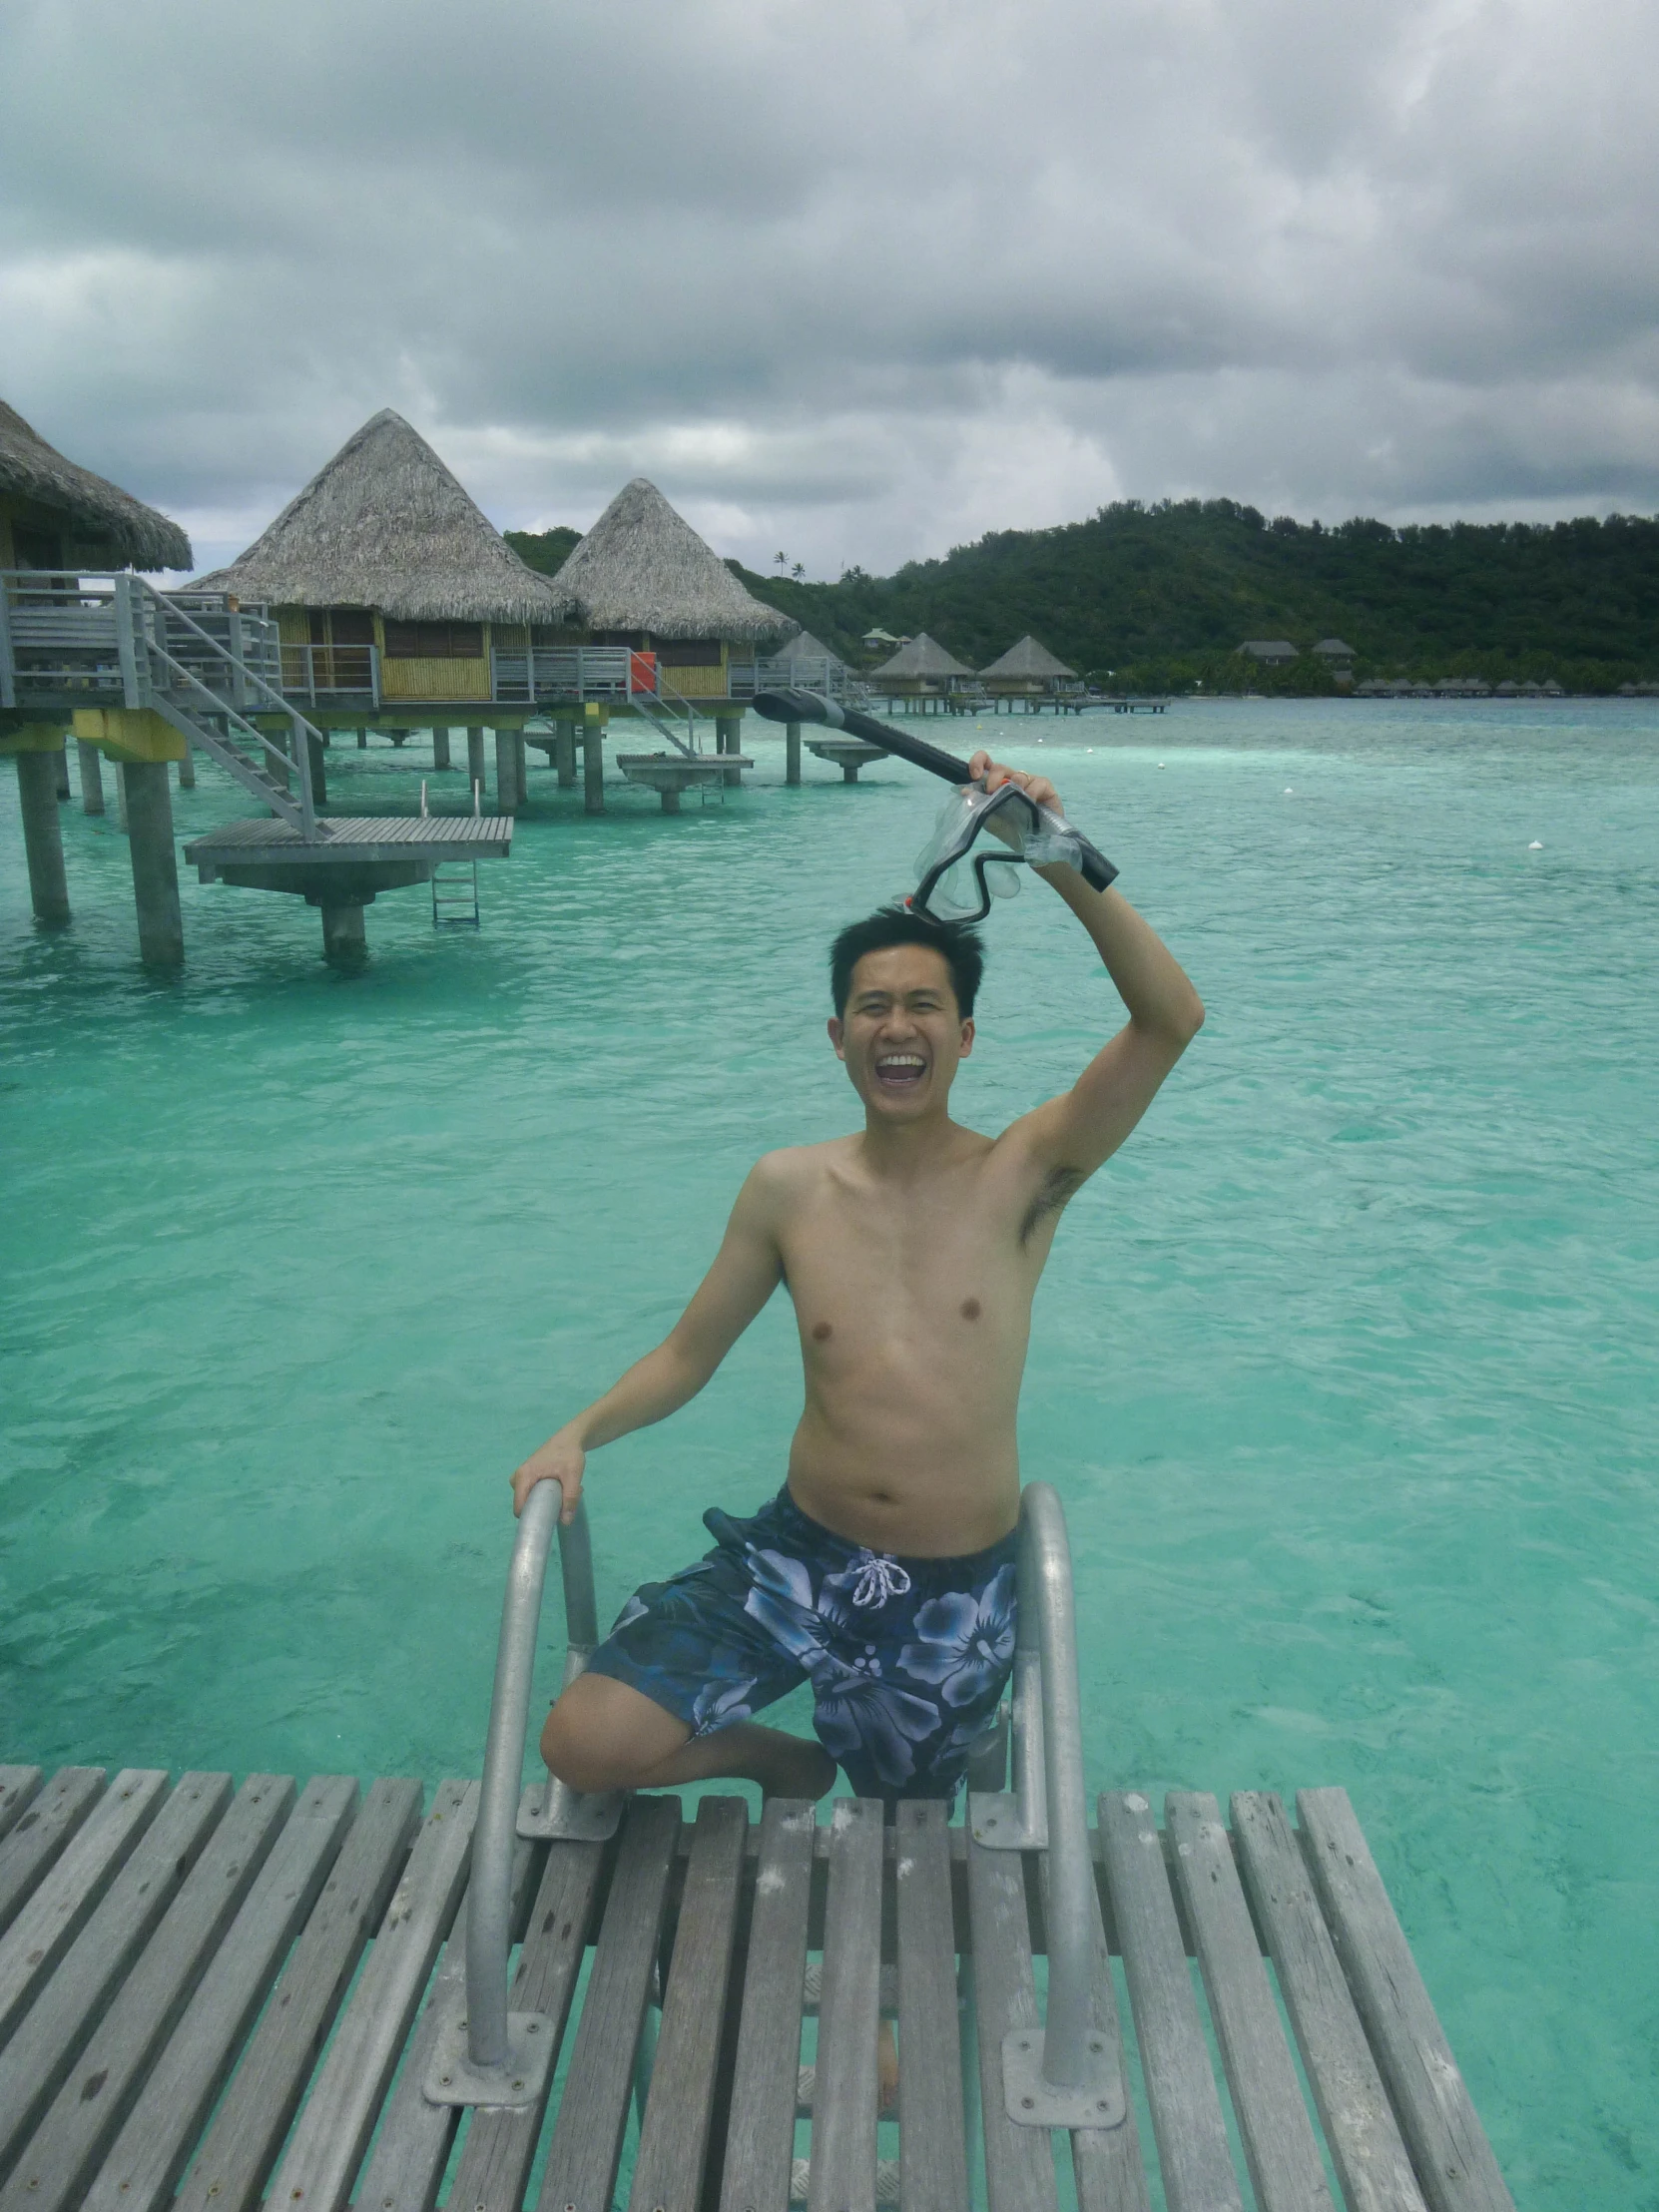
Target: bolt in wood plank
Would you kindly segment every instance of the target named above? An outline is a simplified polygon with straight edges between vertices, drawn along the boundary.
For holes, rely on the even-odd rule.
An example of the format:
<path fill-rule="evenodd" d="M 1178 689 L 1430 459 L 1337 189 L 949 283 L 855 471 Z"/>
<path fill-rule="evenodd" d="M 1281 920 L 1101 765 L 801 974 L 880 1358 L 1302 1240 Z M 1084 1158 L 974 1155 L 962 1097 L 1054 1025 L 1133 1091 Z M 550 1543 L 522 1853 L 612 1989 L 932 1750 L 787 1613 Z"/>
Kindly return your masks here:
<path fill-rule="evenodd" d="M 10 1832 L 0 1844 L 0 1933 L 9 1927 L 57 1857 L 86 1821 L 103 1789 L 106 1770 L 99 1768 L 67 1768 L 60 1770 L 13 1823 Z"/>
<path fill-rule="evenodd" d="M 737 1926 L 749 1811 L 742 1798 L 709 1796 L 700 1802 L 674 1939 L 673 1955 L 630 2198 L 630 2212 L 697 2212 L 702 2200 L 717 2069 Z"/>
<path fill-rule="evenodd" d="M 659 1941 L 670 1870 L 681 1823 L 678 1798 L 637 1796 L 627 1807 L 617 1861 L 538 2202 L 541 2212 L 610 2212 L 632 2088 L 634 2062 Z"/>
<path fill-rule="evenodd" d="M 414 1779 L 375 1780 L 228 2090 L 178 2199 L 179 2212 L 252 2212 L 291 2122 L 308 2077 L 371 1930 L 378 1925 L 418 1827 L 422 1789 Z"/>
<path fill-rule="evenodd" d="M 261 1868 L 294 1800 L 294 1785 L 289 1778 L 262 1775 L 249 1778 L 222 1820 L 19 2159 L 0 2197 L 0 2212 L 65 2212 L 82 2204 L 87 2184 Z"/>
<path fill-rule="evenodd" d="M 1194 1938 L 1260 2212 L 1333 2212 L 1324 2166 L 1215 1797 L 1198 1793 L 1170 1792 L 1166 1799 L 1166 1826 L 1175 1846 L 1174 1870 Z"/>
<path fill-rule="evenodd" d="M 92 2185 L 86 2212 L 141 2212 L 170 2203 L 175 2183 L 288 1947 L 316 1900 L 356 1806 L 359 1788 L 353 1777 L 315 1777 L 308 1783 Z"/>
<path fill-rule="evenodd" d="M 1056 2178 L 1048 2130 L 1017 2125 L 1006 2114 L 1001 2045 L 1007 2032 L 1040 2026 L 1036 2002 L 1022 1857 L 1017 1853 L 986 1850 L 968 1839 L 967 1870 L 988 2212 L 1053 2212 L 1057 2202 Z"/>
<path fill-rule="evenodd" d="M 874 2212 L 881 1900 L 883 1864 L 883 1808 L 879 1800 L 839 1799 L 831 1816 L 822 1994 L 812 2133 L 810 2212 Z"/>
<path fill-rule="evenodd" d="M 160 1807 L 166 1792 L 168 1773 L 156 1770 L 123 1770 L 35 1890 L 0 1942 L 0 2044 L 4 2043 L 39 1987 L 48 1978 L 113 1882 Z"/>
<path fill-rule="evenodd" d="M 44 1771 L 38 1766 L 14 1765 L 0 1765 L 0 1839 L 4 1838 L 39 1791 Z"/>
<path fill-rule="evenodd" d="M 907 1801 L 897 1805 L 895 1874 L 901 2096 L 899 2158 L 901 2200 L 908 2212 L 958 2212 L 968 2201 L 947 1806 L 937 1801 Z"/>
<path fill-rule="evenodd" d="M 394 1897 L 270 2187 L 274 2204 L 303 2206 L 306 2212 L 337 2212 L 344 2205 L 435 1958 L 454 1917 L 469 1864 L 479 1785 L 453 1780 L 441 1783 Z"/>
<path fill-rule="evenodd" d="M 1329 1788 L 1298 1792 L 1297 1805 L 1307 1861 L 1358 2010 L 1405 2136 L 1424 2193 L 1434 2212 L 1514 2212 L 1513 2203 L 1345 1790 Z"/>
<path fill-rule="evenodd" d="M 423 2086 L 441 2020 L 457 2005 L 464 2003 L 467 1900 L 463 1898 L 437 1973 L 356 2192 L 358 2205 L 379 2212 L 428 2212 L 436 2198 L 461 2115 L 459 2107 L 428 2102 Z M 545 1849 L 520 1839 L 515 1848 L 509 1894 L 509 1926 L 516 1931 L 520 1926 L 533 1877 L 545 1856 Z M 468 2141 L 469 2150 L 480 2122 L 504 2116 L 477 2107 Z M 509 1999 L 510 2009 L 528 2010 L 515 1984 Z M 591 1852 L 596 1873 L 601 1847 L 578 1847 Z M 469 2205 L 483 2201 L 481 2196 L 467 2198 Z M 578 1964 L 582 1936 L 576 1936 Z M 463 2201 L 451 2189 L 451 2203 Z M 518 2196 L 510 2200 L 517 2212 Z"/>
<path fill-rule="evenodd" d="M 0 2055 L 0 2176 L 44 2113 L 130 1967 L 171 1905 L 231 1797 L 231 1776 L 195 1773 L 184 1775 L 88 1924 L 26 2015 L 25 2028 Z"/>
<path fill-rule="evenodd" d="M 1350 2212 L 1424 2212 L 1423 2200 L 1283 1805 L 1275 1793 L 1237 1793 L 1231 1800 L 1232 1822 L 1248 1891 L 1263 1929 Z"/>
<path fill-rule="evenodd" d="M 1155 1820 L 1147 1800 L 1137 1793 L 1108 1793 L 1099 1799 L 1099 1822 L 1110 1894 L 1120 1941 L 1167 2202 L 1172 2212 L 1241 2212 L 1242 2198 L 1231 2155 L 1220 2100 Z"/>
<path fill-rule="evenodd" d="M 1112 2129 L 1074 2129 L 1070 2138 L 1079 2212 L 1150 2212 L 1150 2195 L 1133 2103 L 1127 2103 L 1124 2120 Z M 1094 1914 L 1094 1960 L 1090 1986 L 1090 2026 L 1103 2037 L 1127 2088 L 1129 2075 L 1124 2040 L 1113 1984 L 1107 1936 L 1101 1913 Z M 1041 1894 L 1046 1921 L 1048 1854 L 1040 1855 Z M 1098 1831 L 1091 1831 L 1091 1851 L 1098 1840 Z"/>
<path fill-rule="evenodd" d="M 811 1803 L 774 1799 L 766 1804 L 762 1817 L 720 2212 L 787 2212 L 790 2197 L 816 1820 Z"/>

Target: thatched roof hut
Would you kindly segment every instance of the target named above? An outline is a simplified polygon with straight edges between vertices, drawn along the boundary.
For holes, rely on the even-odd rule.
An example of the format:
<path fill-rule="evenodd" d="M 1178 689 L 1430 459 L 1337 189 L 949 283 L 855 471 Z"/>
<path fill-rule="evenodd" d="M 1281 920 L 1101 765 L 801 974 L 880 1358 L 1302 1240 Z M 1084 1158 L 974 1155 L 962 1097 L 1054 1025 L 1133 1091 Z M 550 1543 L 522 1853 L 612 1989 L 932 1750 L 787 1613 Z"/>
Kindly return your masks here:
<path fill-rule="evenodd" d="M 809 631 L 803 630 L 785 644 L 779 647 L 774 658 L 790 662 L 798 660 L 827 662 L 842 668 L 846 665 L 839 655 Z"/>
<path fill-rule="evenodd" d="M 1056 681 L 1076 680 L 1077 673 L 1057 658 L 1030 635 L 1026 635 L 979 673 L 989 683 L 1001 681 L 1043 685 Z"/>
<path fill-rule="evenodd" d="M 398 414 L 387 408 L 359 428 L 256 541 L 228 567 L 197 580 L 204 588 L 229 591 L 244 601 L 292 608 L 367 608 L 399 621 L 554 625 L 574 612 L 569 594 L 532 570 L 512 551 L 428 443 Z"/>
<path fill-rule="evenodd" d="M 889 680 L 912 680 L 928 682 L 941 682 L 953 679 L 971 679 L 974 672 L 957 660 L 924 631 L 904 645 L 896 653 L 870 673 L 871 681 L 879 683 Z"/>
<path fill-rule="evenodd" d="M 555 587 L 580 604 L 586 624 L 593 633 L 643 635 L 659 641 L 688 640 L 754 644 L 791 635 L 800 628 L 796 622 L 754 598 L 653 484 L 639 476 L 622 489 L 568 557 L 553 579 Z"/>
<path fill-rule="evenodd" d="M 9 542 L 0 547 L 0 567 L 112 564 L 147 572 L 190 568 L 193 557 L 188 537 L 175 523 L 110 482 L 66 459 L 5 402 L 0 400 L 0 536 Z M 46 552 L 48 539 L 57 547 L 42 560 L 32 558 L 35 548 Z"/>

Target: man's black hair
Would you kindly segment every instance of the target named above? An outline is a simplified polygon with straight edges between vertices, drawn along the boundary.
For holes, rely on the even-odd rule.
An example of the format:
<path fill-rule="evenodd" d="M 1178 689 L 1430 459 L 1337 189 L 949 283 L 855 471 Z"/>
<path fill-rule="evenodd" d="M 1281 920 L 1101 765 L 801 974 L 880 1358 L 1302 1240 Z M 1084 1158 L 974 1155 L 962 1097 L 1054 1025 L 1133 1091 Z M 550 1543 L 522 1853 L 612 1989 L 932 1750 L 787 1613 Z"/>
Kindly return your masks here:
<path fill-rule="evenodd" d="M 977 929 L 967 922 L 938 921 L 901 902 L 895 902 L 840 930 L 830 949 L 830 979 L 836 1016 L 843 1016 L 856 963 L 865 954 L 897 945 L 918 944 L 938 952 L 947 964 L 959 1014 L 965 1020 L 971 1017 L 984 966 L 984 950 Z"/>

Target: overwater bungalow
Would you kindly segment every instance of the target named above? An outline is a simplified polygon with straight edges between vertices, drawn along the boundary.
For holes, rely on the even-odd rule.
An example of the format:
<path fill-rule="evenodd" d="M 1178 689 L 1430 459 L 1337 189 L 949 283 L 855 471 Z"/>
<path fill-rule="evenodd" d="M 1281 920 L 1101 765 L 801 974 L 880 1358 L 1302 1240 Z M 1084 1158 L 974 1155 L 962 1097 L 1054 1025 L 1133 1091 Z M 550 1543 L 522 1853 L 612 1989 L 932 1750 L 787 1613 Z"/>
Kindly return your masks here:
<path fill-rule="evenodd" d="M 843 698 L 851 693 L 862 694 L 864 687 L 842 659 L 811 632 L 804 630 L 780 647 L 775 655 L 758 663 L 757 676 L 761 689 L 776 686 L 813 691 L 829 697 Z"/>
<path fill-rule="evenodd" d="M 923 631 L 867 675 L 870 689 L 910 712 L 962 711 L 979 692 L 978 676 Z"/>
<path fill-rule="evenodd" d="M 88 813 L 104 813 L 103 759 L 133 766 L 132 782 L 118 788 L 124 821 L 131 808 L 141 943 L 147 957 L 169 960 L 181 939 L 166 763 L 175 760 L 190 778 L 185 738 L 150 716 L 76 714 L 93 703 L 82 650 L 104 669 L 116 658 L 116 631 L 106 615 L 116 584 L 106 584 L 90 633 L 81 580 L 88 575 L 132 582 L 124 573 L 188 569 L 194 560 L 188 536 L 176 523 L 104 478 L 64 457 L 10 406 L 0 400 L 0 754 L 15 757 L 33 909 L 42 924 L 61 927 L 71 919 L 58 806 L 70 793 L 65 737 L 76 722 L 100 739 L 80 746 L 83 803 Z"/>
<path fill-rule="evenodd" d="M 996 710 L 1012 712 L 1016 703 L 1023 703 L 1026 711 L 1039 711 L 1048 704 L 1057 707 L 1080 697 L 1084 687 L 1079 676 L 1028 633 L 1002 655 L 980 672 L 981 681 Z"/>
<path fill-rule="evenodd" d="M 571 598 L 512 551 L 429 444 L 398 414 L 386 408 L 358 429 L 255 542 L 227 567 L 199 579 L 197 588 L 234 594 L 241 604 L 268 607 L 279 626 L 283 690 L 319 728 L 389 729 L 457 724 L 518 728 L 525 718 L 522 701 L 498 702 L 497 658 L 545 642 L 578 613 Z"/>

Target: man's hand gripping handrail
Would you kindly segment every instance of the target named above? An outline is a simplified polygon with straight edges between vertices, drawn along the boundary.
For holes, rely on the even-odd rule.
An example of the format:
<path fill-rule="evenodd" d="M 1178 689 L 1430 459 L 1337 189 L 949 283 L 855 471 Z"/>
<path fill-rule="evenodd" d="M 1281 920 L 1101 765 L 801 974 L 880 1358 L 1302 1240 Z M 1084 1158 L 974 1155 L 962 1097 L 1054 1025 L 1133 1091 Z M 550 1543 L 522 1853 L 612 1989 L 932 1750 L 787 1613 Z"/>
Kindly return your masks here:
<path fill-rule="evenodd" d="M 1092 2015 L 1093 1979 L 1105 1950 L 1090 1845 L 1082 1751 L 1074 1599 L 1068 1538 L 1061 1500 L 1051 1485 L 1037 1481 L 1022 1489 L 1018 1530 L 1018 1613 L 1013 1690 L 1013 1794 L 970 1795 L 969 1818 L 974 1840 L 986 1848 L 1047 1851 L 1046 1919 L 1048 1965 L 1046 2022 L 1042 2030 L 1013 2029 L 1002 2044 L 1007 2116 L 1020 2124 L 1097 2128 L 1118 2125 L 1127 2110 L 1118 2060 Z"/>
<path fill-rule="evenodd" d="M 548 2023 L 541 2015 L 508 2013 L 512 1860 L 519 1835 L 600 1842 L 615 1832 L 622 1796 L 585 1797 L 556 1782 L 522 1792 L 524 1749 L 546 1570 L 554 1527 L 558 1524 L 567 1642 L 562 1688 L 583 1671 L 599 1637 L 590 1534 L 583 1501 L 568 1524 L 557 1522 L 563 1494 L 555 1481 L 536 1483 L 521 1513 L 507 1580 L 466 1906 L 465 2015 L 442 2023 L 423 2086 L 430 2102 L 522 2104 L 537 2096 L 552 2050 Z"/>

